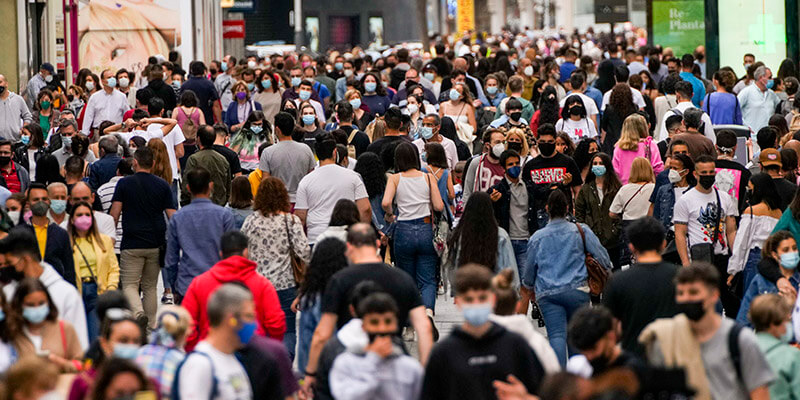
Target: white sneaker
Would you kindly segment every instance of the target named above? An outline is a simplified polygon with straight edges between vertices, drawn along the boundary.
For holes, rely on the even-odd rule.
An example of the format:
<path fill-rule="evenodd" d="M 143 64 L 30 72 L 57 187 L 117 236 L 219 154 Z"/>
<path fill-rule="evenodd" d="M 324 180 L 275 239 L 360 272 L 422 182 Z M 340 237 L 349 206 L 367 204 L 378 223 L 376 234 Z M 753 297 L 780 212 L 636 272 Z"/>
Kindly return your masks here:
<path fill-rule="evenodd" d="M 415 341 L 415 330 L 411 327 L 407 327 L 403 329 L 402 337 L 405 342 L 411 342 Z"/>

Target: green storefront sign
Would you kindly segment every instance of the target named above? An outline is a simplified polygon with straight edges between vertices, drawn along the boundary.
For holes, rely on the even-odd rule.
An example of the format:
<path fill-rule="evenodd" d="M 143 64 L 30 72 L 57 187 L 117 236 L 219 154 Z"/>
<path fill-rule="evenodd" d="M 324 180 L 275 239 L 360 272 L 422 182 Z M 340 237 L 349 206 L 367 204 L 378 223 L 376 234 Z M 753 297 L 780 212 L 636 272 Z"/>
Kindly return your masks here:
<path fill-rule="evenodd" d="M 652 0 L 652 26 L 653 38 L 652 43 L 673 49 L 673 53 L 677 57 L 687 53 L 692 53 L 697 46 L 705 44 L 705 13 L 703 0 L 678 0 L 666 1 Z"/>

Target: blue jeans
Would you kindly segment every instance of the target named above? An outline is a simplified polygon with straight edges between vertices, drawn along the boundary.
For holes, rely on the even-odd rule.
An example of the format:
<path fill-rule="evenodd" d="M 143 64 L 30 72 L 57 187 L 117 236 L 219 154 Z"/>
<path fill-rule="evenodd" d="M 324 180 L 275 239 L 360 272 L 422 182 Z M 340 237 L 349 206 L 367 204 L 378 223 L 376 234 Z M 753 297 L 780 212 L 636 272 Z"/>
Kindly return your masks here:
<path fill-rule="evenodd" d="M 306 369 L 311 342 L 314 332 L 321 317 L 321 299 L 318 295 L 313 305 L 303 304 L 300 317 L 297 352 L 298 368 L 303 374 Z"/>
<path fill-rule="evenodd" d="M 743 289 L 746 291 L 750 284 L 750 283 L 757 274 L 758 270 L 757 266 L 761 259 L 761 249 L 757 247 L 749 251 L 746 263 L 742 272 L 743 274 Z"/>
<path fill-rule="evenodd" d="M 438 256 L 432 244 L 433 235 L 432 226 L 421 219 L 406 221 L 397 221 L 394 237 L 394 259 L 397 267 L 409 274 L 414 279 L 421 294 L 422 300 L 425 307 L 434 310 L 437 292 L 437 284 L 436 277 L 438 262 Z"/>
<path fill-rule="evenodd" d="M 524 274 L 524 269 L 526 262 L 527 258 L 528 240 L 513 240 L 512 238 L 511 242 L 513 249 L 518 269 L 518 276 L 521 278 Z"/>
<path fill-rule="evenodd" d="M 548 338 L 551 346 L 555 352 L 562 367 L 566 367 L 567 355 L 567 324 L 574 313 L 580 308 L 590 304 L 590 297 L 588 293 L 575 289 L 569 289 L 569 290 L 551 295 L 542 297 L 537 300 L 546 326 Z M 574 354 L 571 350 L 569 354 Z"/>
<path fill-rule="evenodd" d="M 81 288 L 82 298 L 86 315 L 88 334 L 90 343 L 98 337 L 99 331 L 99 322 L 96 310 L 97 301 L 98 295 L 97 291 L 98 285 L 95 283 L 82 283 Z"/>
<path fill-rule="evenodd" d="M 285 315 L 286 325 L 286 330 L 283 341 L 288 351 L 291 360 L 293 361 L 295 356 L 297 340 L 296 323 L 296 313 L 292 312 L 291 305 L 296 297 L 296 287 L 276 291 L 277 293 L 281 307 Z"/>

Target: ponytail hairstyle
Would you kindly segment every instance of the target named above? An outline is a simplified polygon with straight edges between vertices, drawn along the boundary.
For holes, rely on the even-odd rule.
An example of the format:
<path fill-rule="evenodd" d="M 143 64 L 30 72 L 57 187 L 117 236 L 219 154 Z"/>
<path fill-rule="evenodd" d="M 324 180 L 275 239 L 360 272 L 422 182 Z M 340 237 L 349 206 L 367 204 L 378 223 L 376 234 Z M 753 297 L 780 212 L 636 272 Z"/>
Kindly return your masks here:
<path fill-rule="evenodd" d="M 501 271 L 491 279 L 491 289 L 496 298 L 494 314 L 499 315 L 510 315 L 514 314 L 518 298 L 516 291 L 512 288 L 512 284 L 514 276 L 514 270 L 510 268 Z"/>
<path fill-rule="evenodd" d="M 157 327 L 151 336 L 150 344 L 160 345 L 168 347 L 182 348 L 189 333 L 189 329 L 193 322 L 191 317 L 187 310 L 182 307 L 173 305 L 171 306 L 164 306 L 157 316 Z"/>

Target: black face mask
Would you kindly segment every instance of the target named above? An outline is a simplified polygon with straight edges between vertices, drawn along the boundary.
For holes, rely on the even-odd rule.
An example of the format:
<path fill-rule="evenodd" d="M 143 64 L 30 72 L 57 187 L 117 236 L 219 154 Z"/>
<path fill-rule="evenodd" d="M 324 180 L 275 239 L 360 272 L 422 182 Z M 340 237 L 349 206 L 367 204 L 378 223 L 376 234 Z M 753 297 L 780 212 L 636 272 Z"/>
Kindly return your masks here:
<path fill-rule="evenodd" d="M 0 166 L 5 166 L 9 164 L 11 160 L 11 157 L 9 156 L 0 156 Z"/>
<path fill-rule="evenodd" d="M 210 69 L 209 71 L 211 75 L 213 75 L 217 74 L 217 70 L 215 69 Z"/>
<path fill-rule="evenodd" d="M 1 95 L 5 92 L 6 88 L 5 86 L 0 86 L 0 95 Z"/>
<path fill-rule="evenodd" d="M 610 361 L 605 355 L 602 355 L 590 361 L 590 365 L 592 366 L 593 370 L 593 374 L 599 373 L 605 370 L 608 365 L 609 365 Z"/>
<path fill-rule="evenodd" d="M 378 337 L 390 337 L 394 336 L 396 332 L 367 332 L 367 334 L 370 343 L 374 342 Z"/>
<path fill-rule="evenodd" d="M 678 313 L 684 313 L 688 319 L 692 321 L 699 321 L 705 315 L 705 311 L 703 307 L 703 300 L 697 300 L 699 301 L 681 302 L 676 304 Z"/>
<path fill-rule="evenodd" d="M 517 112 L 512 112 L 510 115 L 510 119 L 516 122 L 520 120 L 521 116 L 522 113 L 519 111 L 515 111 Z"/>
<path fill-rule="evenodd" d="M 13 265 L 10 265 L 0 268 L 0 281 L 7 284 L 13 282 L 21 281 L 24 277 L 24 273 L 16 270 L 16 269 Z"/>
<path fill-rule="evenodd" d="M 513 150 L 519 153 L 522 151 L 523 147 L 522 143 L 518 142 L 509 142 L 508 141 L 507 146 L 509 150 Z"/>
<path fill-rule="evenodd" d="M 576 106 L 574 106 L 569 109 L 570 114 L 574 116 L 580 116 L 585 115 L 585 110 L 584 106 L 580 105 Z"/>
<path fill-rule="evenodd" d="M 540 154 L 546 157 L 550 157 L 555 151 L 555 143 L 545 143 L 539 142 L 538 147 Z"/>
<path fill-rule="evenodd" d="M 284 68 L 284 64 L 282 63 L 278 63 L 274 66 L 279 70 L 282 70 Z"/>
<path fill-rule="evenodd" d="M 74 95 L 70 94 L 66 96 L 68 97 L 67 98 L 69 102 L 72 102 L 74 99 Z"/>
<path fill-rule="evenodd" d="M 711 189 L 715 182 L 715 175 L 700 175 L 698 179 L 699 184 L 706 190 Z"/>

